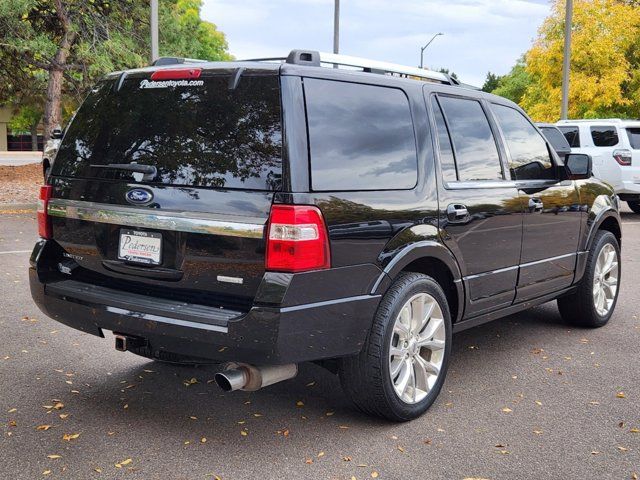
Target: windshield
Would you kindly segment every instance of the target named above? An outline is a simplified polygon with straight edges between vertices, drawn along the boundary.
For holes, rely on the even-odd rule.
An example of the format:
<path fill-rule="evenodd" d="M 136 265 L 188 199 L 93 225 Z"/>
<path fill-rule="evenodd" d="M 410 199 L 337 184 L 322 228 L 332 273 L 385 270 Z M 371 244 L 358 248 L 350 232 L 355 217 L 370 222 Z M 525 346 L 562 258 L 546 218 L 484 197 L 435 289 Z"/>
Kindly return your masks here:
<path fill-rule="evenodd" d="M 71 177 L 114 179 L 128 181 L 142 181 L 139 174 L 114 168 L 99 168 L 103 165 L 135 163 L 157 167 L 155 178 L 145 178 L 146 183 L 267 190 L 279 190 L 282 170 L 281 149 L 281 114 L 278 77 L 274 75 L 264 76 L 242 76 L 236 89 L 229 89 L 229 75 L 203 77 L 198 82 L 163 82 L 169 86 L 149 88 L 149 80 L 132 77 L 124 81 L 119 91 L 115 91 L 116 80 L 103 81 L 93 90 L 77 113 L 64 138 L 54 164 L 52 175 Z"/>
<path fill-rule="evenodd" d="M 571 149 L 567 140 L 563 134 L 557 128 L 547 127 L 541 127 L 540 129 L 556 151 L 567 152 Z"/>

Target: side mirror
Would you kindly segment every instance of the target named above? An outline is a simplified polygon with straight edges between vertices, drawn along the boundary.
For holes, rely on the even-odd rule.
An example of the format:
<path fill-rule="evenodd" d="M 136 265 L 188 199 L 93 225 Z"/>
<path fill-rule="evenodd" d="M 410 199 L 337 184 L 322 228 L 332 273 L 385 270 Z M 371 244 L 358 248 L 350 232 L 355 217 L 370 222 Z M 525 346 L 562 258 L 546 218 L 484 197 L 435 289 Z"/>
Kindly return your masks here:
<path fill-rule="evenodd" d="M 592 160 L 591 156 L 584 154 L 568 154 L 565 158 L 565 168 L 570 179 L 574 180 L 587 179 L 592 176 Z"/>
<path fill-rule="evenodd" d="M 54 139 L 62 139 L 63 135 L 63 130 L 61 129 L 62 128 L 58 126 L 54 128 L 51 133 L 51 138 Z"/>

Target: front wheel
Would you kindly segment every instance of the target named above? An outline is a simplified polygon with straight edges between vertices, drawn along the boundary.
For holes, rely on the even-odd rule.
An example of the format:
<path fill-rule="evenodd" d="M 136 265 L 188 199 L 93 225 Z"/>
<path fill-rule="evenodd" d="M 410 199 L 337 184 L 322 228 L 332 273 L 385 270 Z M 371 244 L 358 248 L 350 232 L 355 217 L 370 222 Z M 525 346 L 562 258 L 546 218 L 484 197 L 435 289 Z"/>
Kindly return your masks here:
<path fill-rule="evenodd" d="M 423 414 L 435 400 L 443 385 L 450 356 L 452 331 L 450 313 L 445 295 L 438 283 L 430 277 L 416 273 L 405 273 L 398 278 L 383 298 L 378 309 L 367 341 L 358 355 L 341 359 L 339 373 L 343 389 L 357 407 L 365 413 L 386 418 L 393 421 L 408 421 Z"/>
<path fill-rule="evenodd" d="M 627 201 L 627 203 L 629 207 L 634 213 L 639 214 L 640 214 L 640 201 Z"/>
<path fill-rule="evenodd" d="M 576 291 L 570 295 L 559 298 L 558 305 L 561 315 L 565 321 L 580 326 L 594 328 L 604 326 L 610 319 L 616 306 L 619 290 L 621 269 L 619 240 L 610 232 L 606 231 L 598 231 L 588 255 L 584 276 Z"/>

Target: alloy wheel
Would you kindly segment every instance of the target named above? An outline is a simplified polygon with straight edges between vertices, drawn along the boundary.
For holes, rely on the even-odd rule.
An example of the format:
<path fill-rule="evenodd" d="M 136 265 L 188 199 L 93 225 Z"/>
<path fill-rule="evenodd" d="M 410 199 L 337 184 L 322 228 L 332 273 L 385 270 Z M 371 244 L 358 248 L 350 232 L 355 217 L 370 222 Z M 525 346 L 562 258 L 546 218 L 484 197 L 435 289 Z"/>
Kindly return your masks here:
<path fill-rule="evenodd" d="M 619 268 L 618 255 L 613 245 L 607 242 L 603 247 L 598 255 L 595 265 L 593 288 L 593 302 L 598 315 L 602 316 L 606 316 L 610 311 L 616 298 L 618 286 Z"/>
<path fill-rule="evenodd" d="M 435 384 L 440 374 L 444 358 L 446 339 L 445 324 L 442 310 L 435 298 L 426 293 L 420 293 L 411 297 L 402 307 L 394 323 L 389 354 L 389 371 L 395 392 L 402 401 L 408 404 L 414 404 L 423 400 Z"/>

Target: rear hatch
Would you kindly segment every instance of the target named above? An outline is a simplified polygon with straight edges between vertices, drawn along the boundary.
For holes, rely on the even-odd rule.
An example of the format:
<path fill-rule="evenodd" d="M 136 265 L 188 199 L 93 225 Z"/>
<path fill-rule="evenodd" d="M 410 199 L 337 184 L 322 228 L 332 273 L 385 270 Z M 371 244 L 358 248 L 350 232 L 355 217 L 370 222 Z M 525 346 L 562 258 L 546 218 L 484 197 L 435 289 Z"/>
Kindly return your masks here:
<path fill-rule="evenodd" d="M 64 249 L 63 270 L 71 281 L 190 304 L 245 310 L 250 307 L 264 272 L 264 230 L 274 193 L 282 188 L 282 125 L 278 67 L 240 68 L 225 63 L 222 68 L 168 68 L 154 74 L 150 69 L 111 76 L 95 86 L 73 119 L 60 146 L 49 180 L 54 189 L 48 210 L 52 217 L 53 239 Z"/>

